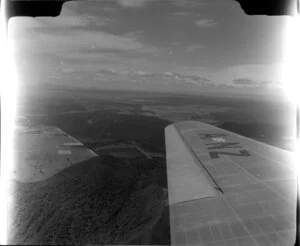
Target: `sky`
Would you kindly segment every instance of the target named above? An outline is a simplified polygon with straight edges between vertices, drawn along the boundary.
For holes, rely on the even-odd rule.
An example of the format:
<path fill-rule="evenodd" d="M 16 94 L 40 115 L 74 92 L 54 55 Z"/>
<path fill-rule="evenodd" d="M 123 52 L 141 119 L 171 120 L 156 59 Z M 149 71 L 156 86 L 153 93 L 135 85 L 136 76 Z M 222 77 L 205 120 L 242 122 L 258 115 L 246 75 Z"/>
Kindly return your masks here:
<path fill-rule="evenodd" d="M 212 91 L 223 92 L 242 91 L 261 92 L 281 88 L 280 70 L 283 58 L 283 35 L 289 17 L 277 16 L 246 16 L 237 2 L 230 0 L 101 0 L 96 1 L 74 1 L 64 3 L 60 17 L 13 17 L 9 23 L 9 36 L 20 83 L 45 83 L 116 89 L 200 92 Z"/>

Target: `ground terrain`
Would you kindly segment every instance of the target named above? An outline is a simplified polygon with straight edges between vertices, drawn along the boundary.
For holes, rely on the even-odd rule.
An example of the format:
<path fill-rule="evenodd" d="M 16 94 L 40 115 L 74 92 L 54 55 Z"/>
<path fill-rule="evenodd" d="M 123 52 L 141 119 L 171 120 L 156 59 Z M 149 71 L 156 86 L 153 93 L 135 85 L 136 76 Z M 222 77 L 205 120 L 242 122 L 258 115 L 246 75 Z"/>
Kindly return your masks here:
<path fill-rule="evenodd" d="M 169 219 L 167 203 L 167 188 L 164 135 L 164 129 L 167 125 L 180 120 L 196 120 L 203 121 L 254 139 L 286 149 L 290 148 L 289 138 L 294 124 L 291 120 L 293 110 L 288 104 L 281 101 L 252 97 L 238 98 L 212 95 L 188 95 L 142 92 L 108 91 L 49 86 L 44 88 L 25 90 L 19 101 L 18 116 L 18 124 L 28 128 L 47 127 L 57 127 L 80 142 L 98 156 L 69 165 L 49 178 L 36 182 L 25 182 L 14 180 L 14 191 L 15 203 L 12 210 L 12 226 L 16 229 L 11 237 L 12 243 L 73 244 L 152 244 L 168 245 L 170 241 L 169 230 Z M 42 148 L 47 148 L 47 141 Z"/>

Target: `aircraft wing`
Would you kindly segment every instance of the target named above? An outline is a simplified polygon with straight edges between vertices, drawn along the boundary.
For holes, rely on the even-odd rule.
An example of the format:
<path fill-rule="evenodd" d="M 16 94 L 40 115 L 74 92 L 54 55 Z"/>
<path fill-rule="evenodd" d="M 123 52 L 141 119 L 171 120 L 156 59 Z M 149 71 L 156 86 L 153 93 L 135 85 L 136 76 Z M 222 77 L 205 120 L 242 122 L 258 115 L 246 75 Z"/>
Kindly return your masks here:
<path fill-rule="evenodd" d="M 283 245 L 294 245 L 296 232 L 296 175 L 293 169 L 292 156 L 291 152 L 267 145 L 241 136 L 201 122 L 185 121 L 167 126 L 165 130 L 166 142 L 167 166 L 170 218 L 171 241 L 172 245 Z"/>
<path fill-rule="evenodd" d="M 51 177 L 60 171 L 67 167 L 94 157 L 98 155 L 83 145 L 80 141 L 72 137 L 62 130 L 56 127 L 50 126 L 36 126 L 34 127 L 17 127 L 14 137 L 14 148 L 15 164 L 11 171 L 10 175 L 12 179 L 27 183 L 28 182 L 35 182 L 44 180 Z"/>

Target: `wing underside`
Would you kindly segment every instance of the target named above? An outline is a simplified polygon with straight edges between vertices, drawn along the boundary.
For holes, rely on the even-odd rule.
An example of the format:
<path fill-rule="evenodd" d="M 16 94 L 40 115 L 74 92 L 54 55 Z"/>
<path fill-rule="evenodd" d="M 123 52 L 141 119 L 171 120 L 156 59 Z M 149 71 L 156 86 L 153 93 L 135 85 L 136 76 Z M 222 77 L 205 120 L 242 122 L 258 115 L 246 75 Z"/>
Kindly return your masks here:
<path fill-rule="evenodd" d="M 201 122 L 185 121 L 170 125 L 165 129 L 166 141 L 168 182 L 170 215 L 171 241 L 172 245 L 294 245 L 296 230 L 296 180 L 290 152 L 275 148 Z"/>

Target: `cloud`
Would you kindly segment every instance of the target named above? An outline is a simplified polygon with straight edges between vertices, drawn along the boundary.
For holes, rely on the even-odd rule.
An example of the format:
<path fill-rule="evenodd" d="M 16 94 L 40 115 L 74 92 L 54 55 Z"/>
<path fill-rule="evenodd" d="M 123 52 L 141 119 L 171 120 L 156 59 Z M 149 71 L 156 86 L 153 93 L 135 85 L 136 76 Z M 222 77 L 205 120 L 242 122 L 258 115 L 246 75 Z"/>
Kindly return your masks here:
<path fill-rule="evenodd" d="M 103 16 L 100 16 L 102 17 L 85 14 L 81 15 L 77 15 L 71 16 L 73 15 L 63 16 L 63 15 L 55 18 L 51 17 L 42 17 L 37 19 L 38 25 L 33 29 L 37 32 L 45 32 L 53 30 L 68 30 L 71 28 L 83 28 L 98 27 L 102 27 L 115 24 L 117 23 L 117 20 Z"/>
<path fill-rule="evenodd" d="M 187 47 L 186 48 L 185 52 L 190 52 L 200 49 L 205 48 L 201 45 L 191 45 Z"/>
<path fill-rule="evenodd" d="M 89 26 L 101 27 L 105 27 L 109 25 L 114 25 L 118 23 L 118 21 L 114 19 L 107 17 L 103 16 L 99 17 L 97 15 L 97 17 L 90 15 L 85 15 L 86 20 L 89 21 Z"/>
<path fill-rule="evenodd" d="M 188 12 L 174 12 L 170 15 L 174 16 L 178 17 L 176 16 L 181 17 L 187 16 L 191 13 Z"/>
<path fill-rule="evenodd" d="M 35 26 L 28 26 L 28 23 L 26 28 L 35 27 L 38 32 L 40 27 L 42 31 L 44 28 L 50 29 L 57 28 L 61 28 L 65 29 L 66 28 L 79 27 L 102 26 L 106 26 L 110 24 L 115 24 L 117 21 L 102 14 L 100 15 L 91 14 L 88 12 L 82 13 L 77 10 L 78 7 L 75 2 L 74 4 L 67 4 L 63 6 L 60 16 L 55 18 L 51 17 L 40 17 L 35 19 Z"/>
<path fill-rule="evenodd" d="M 12 42 L 14 48 L 23 51 L 49 53 L 57 51 L 65 51 L 83 48 L 90 46 L 96 43 L 98 48 L 106 49 L 129 50 L 143 47 L 144 46 L 133 38 L 124 37 L 93 29 L 90 27 L 97 26 L 103 26 L 116 21 L 104 16 L 100 17 L 98 16 L 79 13 L 75 13 L 78 6 L 74 2 L 73 6 L 71 3 L 63 6 L 61 15 L 55 18 L 49 17 L 27 18 L 15 18 L 10 21 L 10 30 L 9 37 Z"/>
<path fill-rule="evenodd" d="M 28 71 L 34 71 L 42 77 L 51 67 L 55 68 L 59 68 L 60 73 L 64 76 L 75 76 L 80 70 L 80 73 L 89 72 L 95 73 L 100 67 L 107 66 L 117 67 L 130 69 L 131 68 L 138 69 L 153 65 L 150 58 L 153 57 L 158 48 L 139 41 L 139 37 L 142 33 L 142 31 L 131 32 L 126 35 L 109 33 L 109 32 L 100 30 L 100 28 L 90 28 L 92 22 L 96 22 L 100 19 L 95 16 L 90 16 L 84 15 L 84 11 L 80 12 L 80 15 L 75 16 L 76 8 L 67 8 L 63 13 L 63 15 L 55 18 L 13 18 L 10 22 L 10 31 L 9 38 L 14 49 L 14 55 L 19 63 L 26 59 L 26 69 L 19 66 L 18 70 L 31 76 Z M 61 61 L 65 62 L 69 65 L 60 67 L 59 62 Z M 110 71 L 102 71 L 106 77 Z"/>
<path fill-rule="evenodd" d="M 146 32 L 142 30 L 138 30 L 136 31 L 131 31 L 124 34 L 124 37 L 134 38 L 138 38 L 139 37 Z"/>
<path fill-rule="evenodd" d="M 238 85 L 250 86 L 263 87 L 267 87 L 269 85 L 274 84 L 270 81 L 258 81 L 246 78 L 238 78 L 236 79 L 232 80 L 233 84 Z"/>
<path fill-rule="evenodd" d="M 61 69 L 63 71 L 61 72 L 67 73 L 71 73 L 75 71 L 74 68 L 69 67 L 65 67 Z"/>
<path fill-rule="evenodd" d="M 179 7 L 190 8 L 192 8 L 204 6 L 208 4 L 208 2 L 203 0 L 172 0 L 173 4 Z"/>
<path fill-rule="evenodd" d="M 10 39 L 16 52 L 29 53 L 30 55 L 40 53 L 63 56 L 64 55 L 69 58 L 74 57 L 79 58 L 79 55 L 88 56 L 92 56 L 92 52 L 97 53 L 104 52 L 133 51 L 132 55 L 145 54 L 152 54 L 158 51 L 153 47 L 142 43 L 137 40 L 143 31 L 137 31 L 129 33 L 125 35 L 117 35 L 102 31 L 94 26 L 104 26 L 110 23 L 116 22 L 116 20 L 104 16 L 88 15 L 83 11 L 79 11 L 80 7 L 84 7 L 80 3 L 74 2 L 70 2 L 63 5 L 61 16 L 55 18 L 49 17 L 27 18 L 15 18 L 10 21 Z M 87 7 L 96 8 L 92 3 L 92 6 L 87 5 Z M 110 12 L 111 7 L 106 6 Z M 144 2 L 143 0 L 137 2 Z"/>
<path fill-rule="evenodd" d="M 155 1 L 153 0 L 117 0 L 117 4 L 118 3 L 123 7 L 140 7 L 144 6 L 149 3 Z"/>
<path fill-rule="evenodd" d="M 216 27 L 216 22 L 212 19 L 200 19 L 202 20 L 198 20 L 194 23 L 199 27 L 206 28 L 208 28 Z"/>
<path fill-rule="evenodd" d="M 50 80 L 56 79 L 60 79 L 63 77 L 59 75 L 47 75 L 46 77 L 45 75 L 45 79 Z"/>
<path fill-rule="evenodd" d="M 205 67 L 201 66 L 177 66 L 175 71 L 182 74 L 189 75 L 197 75 L 201 76 L 208 77 L 210 76 L 209 69 Z"/>
<path fill-rule="evenodd" d="M 255 81 L 251 80 L 252 79 L 241 78 L 239 79 L 234 79 L 233 82 L 234 84 L 241 85 L 251 85 L 255 84 Z"/>
<path fill-rule="evenodd" d="M 107 12 L 112 13 L 116 13 L 118 10 L 114 8 L 107 6 L 103 7 L 102 6 L 101 10 Z"/>
<path fill-rule="evenodd" d="M 97 74 L 100 75 L 116 75 L 118 74 L 116 70 L 111 68 L 105 68 L 98 70 Z"/>
<path fill-rule="evenodd" d="M 112 78 L 110 79 L 115 79 L 119 76 L 118 78 L 124 81 L 130 81 L 134 80 L 139 81 L 142 83 L 160 83 L 172 85 L 178 85 L 191 84 L 199 86 L 206 85 L 210 80 L 200 76 L 196 75 L 183 75 L 178 73 L 172 72 L 148 72 L 140 70 L 129 70 L 109 68 L 102 68 L 97 71 L 97 75 L 107 79 Z"/>
<path fill-rule="evenodd" d="M 63 50 L 60 52 L 56 52 L 55 54 L 58 59 L 64 59 L 71 63 L 75 63 L 79 66 L 85 67 L 87 65 L 90 67 L 95 67 L 94 63 L 95 64 L 118 64 L 123 67 L 128 66 L 132 67 L 141 65 L 150 60 L 153 56 L 154 52 L 156 52 L 156 48 L 149 47 L 145 45 L 138 46 L 139 48 L 132 47 L 132 49 L 128 49 L 129 47 L 119 49 L 113 48 L 104 48 L 100 46 L 96 43 L 93 49 L 91 48 L 86 48 L 71 50 Z M 53 53 L 48 55 L 53 57 Z"/>
<path fill-rule="evenodd" d="M 172 72 L 166 72 L 162 73 L 144 73 L 140 75 L 147 78 L 153 78 L 158 79 L 165 80 L 178 83 L 190 83 L 198 85 L 202 85 L 205 84 L 210 81 L 209 79 L 196 75 L 183 75 L 178 73 Z"/>
<path fill-rule="evenodd" d="M 194 75 L 190 75 L 188 76 L 184 76 L 183 79 L 187 82 L 193 83 L 198 85 L 202 85 L 207 84 L 210 80 L 206 78 L 200 76 Z"/>
<path fill-rule="evenodd" d="M 182 22 L 186 20 L 189 20 L 196 14 L 192 12 L 182 11 L 174 11 L 176 12 L 172 12 L 165 15 L 165 17 L 166 19 L 171 21 L 172 22 L 176 21 L 177 23 Z"/>
<path fill-rule="evenodd" d="M 17 49 L 25 50 L 35 52 L 49 53 L 56 52 L 71 52 L 77 51 L 91 47 L 94 47 L 94 49 L 103 50 L 138 50 L 147 51 L 147 46 L 139 42 L 134 38 L 125 37 L 112 34 L 105 32 L 100 31 L 76 30 L 71 31 L 65 31 L 65 34 L 58 31 L 54 33 L 37 33 L 29 37 L 21 39 L 16 37 L 16 39 L 12 38 L 11 40 Z"/>
<path fill-rule="evenodd" d="M 260 80 L 259 85 L 264 87 L 269 85 L 273 85 L 274 83 L 271 81 L 261 81 Z M 275 82 L 275 84 L 276 84 L 276 83 Z"/>
<path fill-rule="evenodd" d="M 232 81 L 236 79 L 245 78 L 255 81 L 277 81 L 281 78 L 282 64 L 280 63 L 275 63 L 271 64 L 243 64 L 228 66 L 226 66 L 218 70 L 214 71 L 211 78 L 216 82 L 221 83 L 232 84 Z"/>

